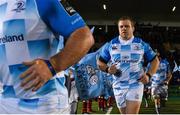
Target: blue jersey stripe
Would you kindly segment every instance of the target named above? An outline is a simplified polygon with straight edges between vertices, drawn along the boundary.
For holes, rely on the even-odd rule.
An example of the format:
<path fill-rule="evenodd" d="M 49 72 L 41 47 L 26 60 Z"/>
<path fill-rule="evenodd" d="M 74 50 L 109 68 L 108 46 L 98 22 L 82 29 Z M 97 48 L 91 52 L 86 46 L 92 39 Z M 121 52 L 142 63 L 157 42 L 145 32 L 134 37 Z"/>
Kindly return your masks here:
<path fill-rule="evenodd" d="M 14 86 L 10 86 L 4 85 L 3 87 L 3 91 L 2 95 L 5 97 L 16 97 L 15 91 L 13 87 Z"/>

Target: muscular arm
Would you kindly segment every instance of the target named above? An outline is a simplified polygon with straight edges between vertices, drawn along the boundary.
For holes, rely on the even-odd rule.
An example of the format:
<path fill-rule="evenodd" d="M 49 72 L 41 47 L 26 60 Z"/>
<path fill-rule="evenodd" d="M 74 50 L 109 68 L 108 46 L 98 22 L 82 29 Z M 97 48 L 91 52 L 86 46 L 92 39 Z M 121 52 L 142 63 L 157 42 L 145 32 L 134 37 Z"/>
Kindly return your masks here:
<path fill-rule="evenodd" d="M 94 43 L 94 40 L 91 32 L 87 26 L 81 28 L 76 30 L 76 31 L 71 34 L 64 48 L 61 52 L 57 54 L 52 57 L 51 57 L 50 61 L 56 72 L 59 72 L 65 69 L 79 61 L 89 50 Z"/>
<path fill-rule="evenodd" d="M 65 36 L 63 37 L 68 38 L 65 46 L 63 50 L 59 53 L 55 55 L 50 58 L 50 65 L 52 65 L 56 72 L 59 72 L 65 69 L 79 61 L 89 50 L 93 44 L 94 40 L 91 32 L 79 14 L 75 12 L 69 4 L 65 2 L 62 3 L 58 0 L 39 0 L 35 1 L 37 2 L 38 9 L 40 16 L 50 30 L 55 34 Z M 50 69 L 51 67 L 49 68 L 47 63 L 41 59 L 35 59 L 35 60 L 28 62 L 24 62 L 23 64 L 30 67 L 24 72 L 20 76 L 21 79 L 24 79 L 21 84 L 21 86 L 25 88 L 27 90 L 32 88 L 33 92 L 37 90 L 45 84 L 48 80 L 52 78 L 53 74 L 55 73 L 54 70 Z M 73 11 L 73 13 L 71 12 L 66 8 L 71 8 L 71 11 Z M 30 81 L 31 85 L 27 85 Z"/>
<path fill-rule="evenodd" d="M 138 80 L 144 84 L 147 84 L 148 83 L 150 78 L 149 79 L 149 75 L 148 75 L 149 73 L 152 77 L 153 74 L 155 74 L 159 66 L 159 59 L 156 57 L 151 61 L 150 66 L 150 67 L 147 72 L 143 74 L 141 78 Z M 147 73 L 148 73 L 148 74 L 147 74 Z"/>
<path fill-rule="evenodd" d="M 74 31 L 70 36 L 66 44 L 64 49 L 59 53 L 53 56 L 50 60 L 51 64 L 57 73 L 63 70 L 64 70 L 78 61 L 86 54 L 91 47 L 93 45 L 94 41 L 92 34 L 89 29 L 89 28 L 85 26 L 86 27 L 82 27 Z M 30 66 L 25 72 L 20 75 L 20 77 L 21 79 L 26 78 L 22 81 L 21 86 L 28 90 L 32 88 L 32 91 L 36 91 L 37 90 L 41 87 L 51 78 L 52 78 L 52 74 L 49 69 L 45 63 L 45 62 L 40 59 L 38 59 L 28 62 L 24 62 L 25 65 Z M 26 85 L 30 82 L 32 83 L 30 85 Z M 35 80 L 32 82 L 30 81 Z M 28 76 L 30 77 L 27 77 Z"/>
<path fill-rule="evenodd" d="M 165 81 L 167 84 L 168 84 L 172 77 L 172 73 L 170 72 L 168 72 L 167 77 Z"/>

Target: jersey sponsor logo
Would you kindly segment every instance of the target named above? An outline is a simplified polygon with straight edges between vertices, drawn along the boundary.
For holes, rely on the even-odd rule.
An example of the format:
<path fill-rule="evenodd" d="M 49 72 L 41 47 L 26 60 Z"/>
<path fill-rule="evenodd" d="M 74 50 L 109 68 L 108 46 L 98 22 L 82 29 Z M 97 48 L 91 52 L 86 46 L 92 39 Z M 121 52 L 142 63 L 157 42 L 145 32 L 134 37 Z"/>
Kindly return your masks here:
<path fill-rule="evenodd" d="M 125 59 L 129 59 L 129 56 L 122 56 L 122 59 L 127 60 Z"/>
<path fill-rule="evenodd" d="M 70 6 L 70 4 L 65 0 L 61 0 L 60 2 L 63 6 L 67 13 L 71 16 L 77 12 L 72 8 L 74 7 Z"/>
<path fill-rule="evenodd" d="M 114 62 L 117 63 L 137 63 L 139 61 L 137 60 L 131 60 L 123 59 L 125 60 L 118 59 Z"/>
<path fill-rule="evenodd" d="M 4 37 L 0 38 L 0 44 L 5 43 L 9 43 L 7 42 L 11 43 L 10 42 L 20 41 L 24 41 L 24 37 L 23 34 L 19 34 L 21 35 L 15 35 L 9 36 L 5 35 Z"/>
<path fill-rule="evenodd" d="M 18 0 L 15 5 L 16 5 L 16 8 L 11 11 L 13 11 L 20 12 L 24 10 L 25 10 L 25 2 L 22 0 Z"/>

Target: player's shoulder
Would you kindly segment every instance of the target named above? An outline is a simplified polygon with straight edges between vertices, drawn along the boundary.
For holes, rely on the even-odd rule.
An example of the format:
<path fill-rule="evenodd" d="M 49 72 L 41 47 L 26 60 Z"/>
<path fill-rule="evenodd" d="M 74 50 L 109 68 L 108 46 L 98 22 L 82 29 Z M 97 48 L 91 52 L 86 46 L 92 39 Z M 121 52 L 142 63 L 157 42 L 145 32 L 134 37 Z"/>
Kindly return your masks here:
<path fill-rule="evenodd" d="M 45 9 L 49 9 L 53 8 L 57 6 L 62 6 L 57 4 L 61 4 L 61 0 L 35 0 L 37 7 L 38 5 L 38 10 L 39 10 L 43 9 L 41 10 Z"/>
<path fill-rule="evenodd" d="M 118 43 L 119 43 L 119 39 L 118 41 L 119 37 L 117 36 L 113 38 L 110 42 L 111 44 Z"/>
<path fill-rule="evenodd" d="M 134 37 L 133 42 L 134 43 L 140 43 L 145 42 L 141 39 L 143 38 L 138 37 Z"/>

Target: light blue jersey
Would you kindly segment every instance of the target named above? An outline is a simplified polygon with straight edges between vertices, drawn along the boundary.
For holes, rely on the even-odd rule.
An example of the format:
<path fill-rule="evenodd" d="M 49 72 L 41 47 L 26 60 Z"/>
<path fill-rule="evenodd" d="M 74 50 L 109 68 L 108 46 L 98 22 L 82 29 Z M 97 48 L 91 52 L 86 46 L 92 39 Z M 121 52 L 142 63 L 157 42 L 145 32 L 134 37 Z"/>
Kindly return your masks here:
<path fill-rule="evenodd" d="M 59 103 L 58 107 L 62 108 L 68 104 L 61 102 L 61 100 L 67 102 L 68 98 L 67 90 L 64 85 L 65 80 L 63 74 L 59 74 L 48 81 L 45 85 L 35 92 L 32 92 L 30 88 L 30 90 L 26 91 L 20 86 L 21 80 L 18 76 L 28 68 L 21 63 L 25 61 L 30 61 L 39 58 L 48 59 L 57 52 L 58 42 L 56 41 L 57 35 L 61 35 L 65 38 L 68 38 L 72 32 L 81 27 L 85 26 L 83 19 L 79 15 L 68 3 L 57 0 L 0 0 L 0 53 L 1 57 L 0 62 L 0 76 L 2 80 L 3 84 L 3 92 L 2 94 L 4 98 L 15 98 L 19 99 L 18 105 L 23 106 L 31 106 L 35 107 L 41 104 L 45 98 L 50 99 L 56 99 L 57 95 L 61 95 L 61 99 L 56 101 L 56 103 Z"/>
<path fill-rule="evenodd" d="M 153 75 L 151 79 L 152 83 L 152 87 L 160 85 L 163 85 L 164 81 L 167 79 L 167 75 L 170 71 L 171 73 L 170 65 L 168 61 L 166 60 L 168 59 L 161 59 L 160 62 L 157 72 Z"/>
<path fill-rule="evenodd" d="M 120 71 L 121 74 L 117 76 L 112 75 L 114 76 L 113 88 L 119 88 L 121 89 L 133 87 L 142 84 L 141 82 L 138 82 L 138 80 L 143 74 L 144 73 L 143 68 L 144 57 L 148 60 L 146 61 L 150 61 L 154 59 L 156 55 L 155 53 L 148 44 L 141 40 L 143 39 L 135 37 L 134 37 L 129 40 L 125 42 L 119 37 L 117 37 L 110 41 L 109 45 L 108 45 L 100 52 L 100 56 L 104 61 L 106 63 L 111 60 L 112 64 L 116 64 L 116 68 Z"/>

